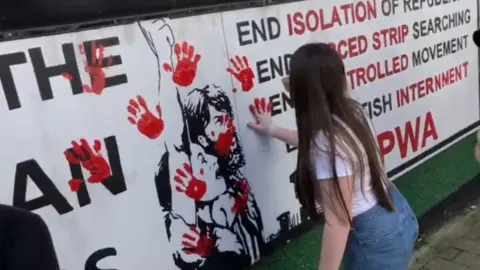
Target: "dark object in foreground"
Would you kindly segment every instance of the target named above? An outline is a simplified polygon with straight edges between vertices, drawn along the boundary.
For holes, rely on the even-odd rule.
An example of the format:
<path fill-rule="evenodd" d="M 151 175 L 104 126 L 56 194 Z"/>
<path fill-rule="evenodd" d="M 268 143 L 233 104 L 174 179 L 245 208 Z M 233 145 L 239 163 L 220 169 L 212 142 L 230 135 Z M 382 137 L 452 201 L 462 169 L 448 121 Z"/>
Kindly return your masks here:
<path fill-rule="evenodd" d="M 250 0 L 165 0 L 161 1 L 153 0 L 138 0 L 134 1 L 126 0 L 44 0 L 40 1 L 34 0 L 19 0 L 17 1 L 4 1 L 0 10 L 0 32 L 7 31 L 13 31 L 31 28 L 48 27 L 89 22 L 100 20 L 111 20 L 123 17 L 142 16 L 147 14 L 166 13 L 176 10 L 189 9 L 230 4 L 257 2 Z"/>
<path fill-rule="evenodd" d="M 0 205 L 0 270 L 60 270 L 56 254 L 48 227 L 40 216 L 25 210 L 5 205 Z"/>
<path fill-rule="evenodd" d="M 477 30 L 473 32 L 475 33 L 472 34 L 472 38 L 474 42 L 477 47 L 480 47 L 480 29 Z"/>

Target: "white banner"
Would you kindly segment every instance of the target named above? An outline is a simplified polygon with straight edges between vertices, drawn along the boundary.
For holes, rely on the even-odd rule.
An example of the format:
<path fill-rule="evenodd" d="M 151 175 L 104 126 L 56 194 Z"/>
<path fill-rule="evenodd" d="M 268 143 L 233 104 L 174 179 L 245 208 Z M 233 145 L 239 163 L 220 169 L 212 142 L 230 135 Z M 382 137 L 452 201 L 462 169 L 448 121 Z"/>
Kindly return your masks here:
<path fill-rule="evenodd" d="M 296 164 L 296 150 L 278 141 L 259 137 L 245 126 L 252 118 L 248 108 L 255 98 L 264 98 L 272 102 L 275 122 L 286 127 L 296 128 L 288 94 L 283 90 L 280 78 L 288 75 L 291 55 L 300 46 L 309 42 L 328 42 L 338 50 L 346 65 L 348 82 L 353 96 L 363 103 L 367 114 L 372 118 L 390 175 L 397 176 L 476 128 L 479 120 L 478 52 L 469 35 L 477 28 L 477 2 L 372 0 L 356 1 L 308 1 L 176 19 L 161 19 L 73 33 L 0 43 L 0 79 L 5 98 L 0 99 L 2 153 L 0 171 L 4 178 L 0 194 L 1 202 L 25 208 L 41 215 L 51 230 L 62 268 L 67 270 L 94 269 L 226 269 L 234 265 L 241 269 L 258 260 L 264 252 L 287 238 L 307 219 L 301 215 L 291 180 Z"/>

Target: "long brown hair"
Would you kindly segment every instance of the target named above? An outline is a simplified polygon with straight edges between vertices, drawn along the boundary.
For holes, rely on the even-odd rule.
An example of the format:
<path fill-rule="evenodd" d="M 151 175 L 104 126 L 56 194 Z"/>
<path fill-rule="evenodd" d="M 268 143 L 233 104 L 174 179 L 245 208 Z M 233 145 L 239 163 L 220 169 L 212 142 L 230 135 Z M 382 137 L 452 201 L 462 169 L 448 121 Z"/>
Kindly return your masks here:
<path fill-rule="evenodd" d="M 325 43 L 313 43 L 304 45 L 295 51 L 290 63 L 289 90 L 295 110 L 299 140 L 297 166 L 297 178 L 295 184 L 297 195 L 303 207 L 307 209 L 312 218 L 318 217 L 316 209 L 316 196 L 322 196 L 315 192 L 315 172 L 312 162 L 314 152 L 319 150 L 315 140 L 321 131 L 328 139 L 328 149 L 324 150 L 328 156 L 333 174 L 332 189 L 334 194 L 329 194 L 328 197 L 335 196 L 341 202 L 341 206 L 351 222 L 351 217 L 348 211 L 349 207 L 345 203 L 336 171 L 335 157 L 339 146 L 339 142 L 343 142 L 351 151 L 351 161 L 354 168 L 354 173 L 360 176 L 362 189 L 365 167 L 370 169 L 372 188 L 380 205 L 389 211 L 395 211 L 387 188 L 387 179 L 380 160 L 380 154 L 376 140 L 362 107 L 358 102 L 350 98 L 348 94 L 344 64 L 335 50 Z M 340 118 L 344 123 L 334 120 L 334 116 Z M 320 198 L 325 202 L 326 198 Z M 345 128 L 344 124 L 350 128 Z"/>

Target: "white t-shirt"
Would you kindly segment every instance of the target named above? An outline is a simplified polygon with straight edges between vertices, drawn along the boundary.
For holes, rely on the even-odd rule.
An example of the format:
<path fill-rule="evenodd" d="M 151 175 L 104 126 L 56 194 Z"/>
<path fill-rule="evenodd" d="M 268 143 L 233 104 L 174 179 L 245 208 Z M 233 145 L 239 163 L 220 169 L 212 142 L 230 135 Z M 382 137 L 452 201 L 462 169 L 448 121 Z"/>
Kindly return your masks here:
<path fill-rule="evenodd" d="M 352 164 L 352 162 L 358 162 L 354 153 L 347 144 L 341 141 L 337 141 L 335 146 L 336 150 L 335 161 L 337 177 L 353 176 L 354 188 L 354 194 L 352 210 L 352 217 L 354 217 L 365 212 L 377 204 L 377 200 L 372 188 L 370 170 L 368 163 L 364 165 L 363 172 L 363 187 L 361 186 L 362 182 L 359 174 L 361 173 L 360 169 L 358 168 L 359 164 Z M 316 174 L 317 181 L 324 181 L 333 178 L 333 174 L 328 153 L 329 145 L 328 137 L 322 132 L 316 137 L 316 148 L 313 164 L 315 166 Z M 358 144 L 364 156 L 363 160 L 367 161 L 366 153 L 358 138 L 354 134 L 350 128 L 340 119 L 334 115 L 334 120 L 340 122 L 352 135 L 354 139 Z M 353 171 L 355 167 L 356 171 Z"/>

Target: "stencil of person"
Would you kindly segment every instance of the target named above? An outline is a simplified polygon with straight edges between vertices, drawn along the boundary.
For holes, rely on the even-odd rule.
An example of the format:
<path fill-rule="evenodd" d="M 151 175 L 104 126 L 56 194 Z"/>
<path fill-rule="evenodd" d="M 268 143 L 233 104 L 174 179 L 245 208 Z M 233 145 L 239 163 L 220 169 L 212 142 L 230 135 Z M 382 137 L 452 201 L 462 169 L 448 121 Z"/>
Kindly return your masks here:
<path fill-rule="evenodd" d="M 191 85 L 195 79 L 196 69 L 201 57 L 194 53 L 194 48 L 186 42 L 171 44 L 174 40 L 173 33 L 165 21 L 157 20 L 153 24 L 145 23 L 139 25 L 157 60 L 168 58 L 174 60 L 157 66 L 171 73 L 170 79 L 175 83 L 174 91 L 163 89 L 165 78 L 165 71 L 159 70 L 161 102 L 168 104 L 168 114 L 164 112 L 165 129 L 172 133 L 163 135 L 165 140 L 165 152 L 161 158 L 155 178 L 157 193 L 164 216 L 167 236 L 173 248 L 172 252 L 175 264 L 181 270 L 200 269 L 224 269 L 233 265 L 239 269 L 245 268 L 258 259 L 264 243 L 262 234 L 263 226 L 260 212 L 252 192 L 243 174 L 245 163 L 243 152 L 234 123 L 233 109 L 229 98 L 222 88 L 212 83 L 201 88 L 193 88 Z M 176 118 L 174 122 L 167 124 L 168 117 Z M 158 51 L 159 47 L 166 48 L 166 51 Z M 170 134 L 181 134 L 179 138 Z M 170 115 L 179 110 L 180 114 Z M 168 43 L 163 45 L 156 42 Z"/>

